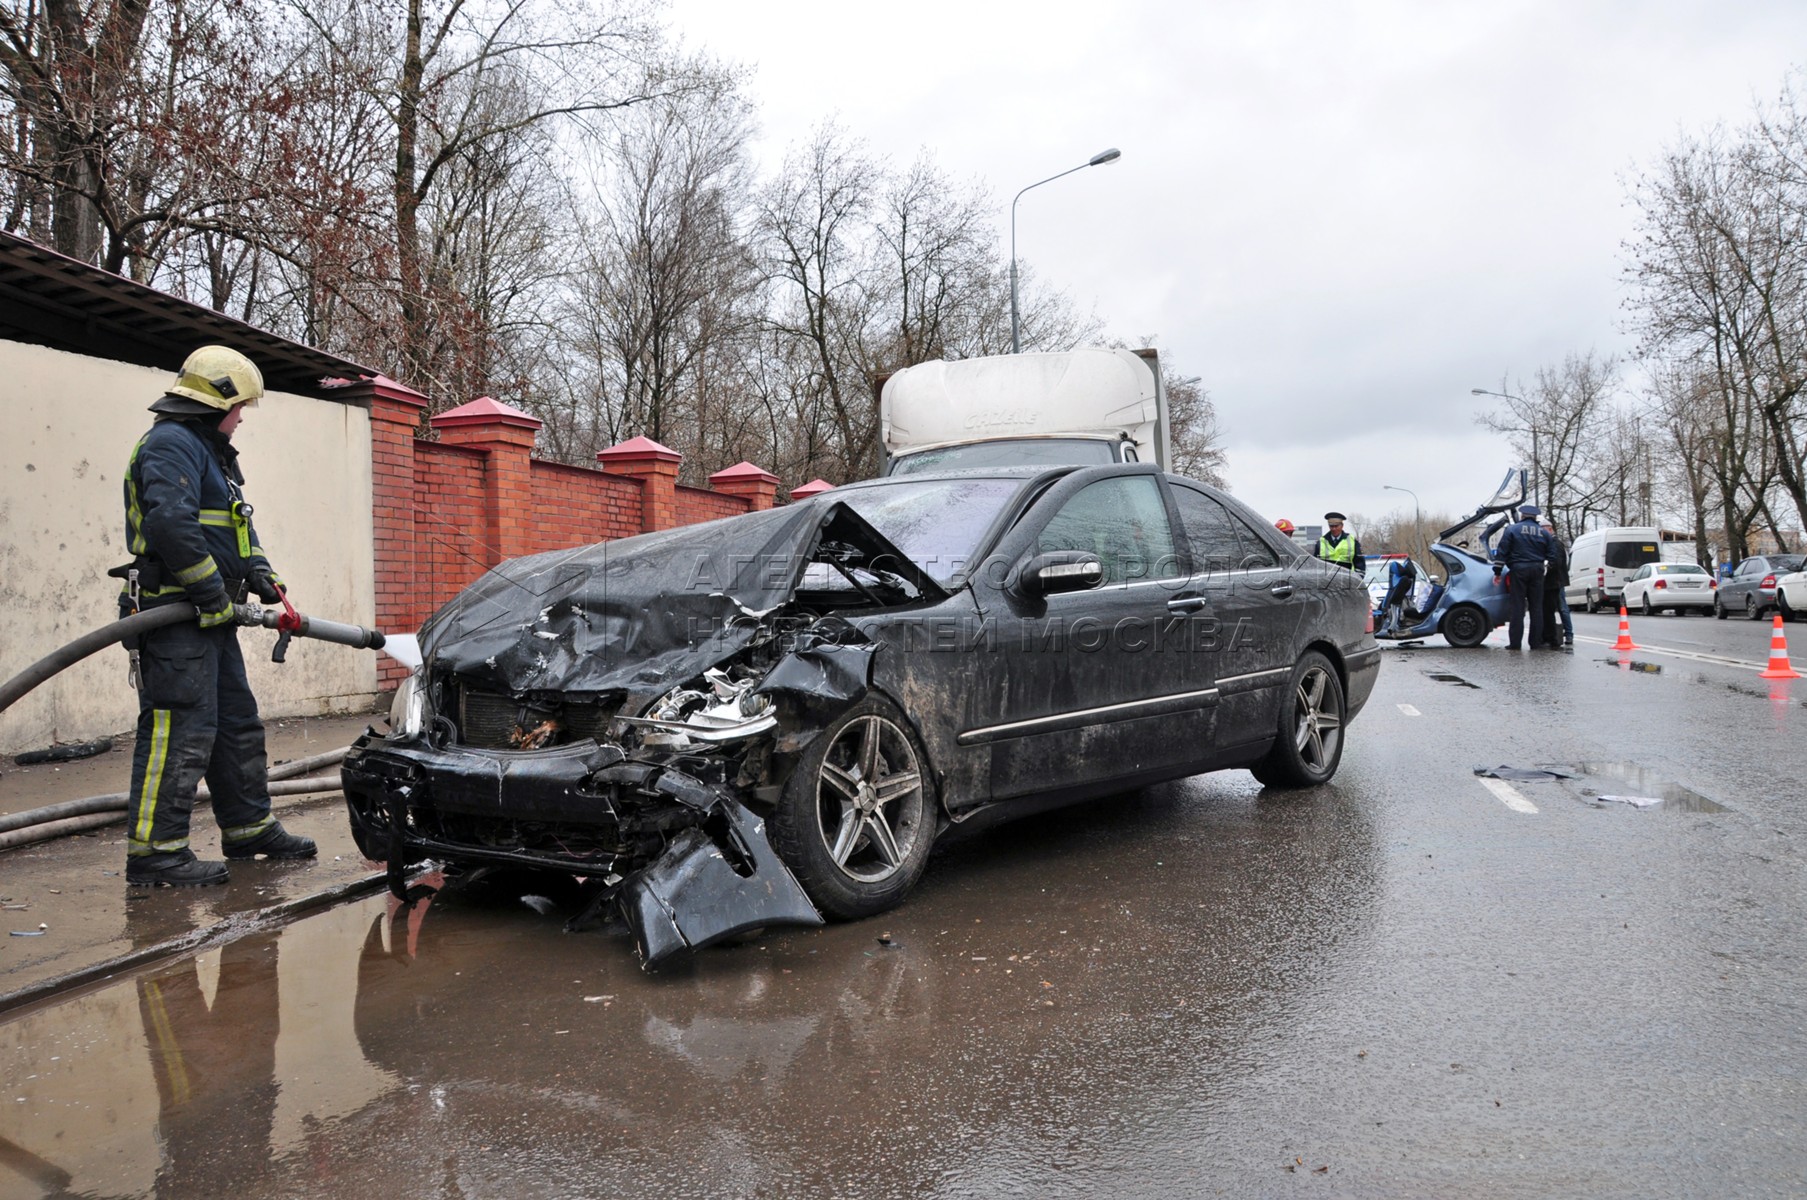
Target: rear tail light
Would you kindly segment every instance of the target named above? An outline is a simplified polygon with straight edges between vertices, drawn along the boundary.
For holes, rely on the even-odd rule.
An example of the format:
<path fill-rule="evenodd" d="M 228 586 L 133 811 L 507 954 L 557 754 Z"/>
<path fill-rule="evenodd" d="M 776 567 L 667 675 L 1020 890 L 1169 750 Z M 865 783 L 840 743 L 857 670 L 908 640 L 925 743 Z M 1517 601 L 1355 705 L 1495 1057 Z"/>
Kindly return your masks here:
<path fill-rule="evenodd" d="M 1366 611 L 1365 634 L 1371 634 L 1374 632 L 1374 613 L 1372 609 Z"/>
<path fill-rule="evenodd" d="M 1717 577 L 1709 580 L 1709 587 L 1714 590 L 1716 590 L 1718 583 Z"/>
<path fill-rule="evenodd" d="M 1660 590 L 1666 588 L 1666 579 L 1658 578 L 1654 583 L 1653 588 Z"/>
<path fill-rule="evenodd" d="M 1776 585 L 1776 576 L 1772 574 L 1765 576 L 1760 583 L 1760 588 L 1766 590 L 1774 589 Z"/>
<path fill-rule="evenodd" d="M 1597 568 L 1597 585 L 1603 588 L 1605 581 L 1604 566 Z"/>

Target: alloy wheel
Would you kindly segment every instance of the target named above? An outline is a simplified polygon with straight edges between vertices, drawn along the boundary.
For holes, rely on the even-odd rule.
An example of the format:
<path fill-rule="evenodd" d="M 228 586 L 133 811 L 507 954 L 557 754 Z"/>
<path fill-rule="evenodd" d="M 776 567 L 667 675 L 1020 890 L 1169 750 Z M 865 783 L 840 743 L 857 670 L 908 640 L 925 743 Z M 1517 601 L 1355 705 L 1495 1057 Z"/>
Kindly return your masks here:
<path fill-rule="evenodd" d="M 880 715 L 865 715 L 841 728 L 824 756 L 818 775 L 816 793 L 817 829 L 832 861 L 846 876 L 864 883 L 876 883 L 891 877 L 903 867 L 918 839 L 928 836 L 921 767 L 909 738 L 891 721 Z"/>
<path fill-rule="evenodd" d="M 1294 699 L 1294 736 L 1300 759 L 1313 770 L 1322 770 L 1335 763 L 1342 736 L 1343 719 L 1340 688 L 1334 687 L 1327 667 L 1313 665 L 1299 680 Z"/>

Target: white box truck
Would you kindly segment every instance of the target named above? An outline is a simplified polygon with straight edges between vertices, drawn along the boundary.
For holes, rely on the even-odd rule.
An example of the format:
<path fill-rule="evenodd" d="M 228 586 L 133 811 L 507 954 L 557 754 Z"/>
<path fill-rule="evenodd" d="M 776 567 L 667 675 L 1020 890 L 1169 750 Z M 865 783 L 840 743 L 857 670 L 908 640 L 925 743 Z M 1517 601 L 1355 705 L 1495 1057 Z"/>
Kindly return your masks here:
<path fill-rule="evenodd" d="M 1602 607 L 1617 608 L 1621 604 L 1625 580 L 1642 564 L 1663 561 L 1660 531 L 1653 527 L 1609 527 L 1589 531 L 1576 538 L 1570 549 L 1569 583 L 1564 591 L 1571 607 L 1584 607 L 1589 613 L 1598 612 Z"/>
<path fill-rule="evenodd" d="M 1092 348 L 1056 353 L 1033 353 L 926 362 L 905 368 L 879 380 L 880 431 L 887 475 L 1005 465 L 1055 465 L 1142 461 L 1168 467 L 1170 430 L 1157 351 Z"/>

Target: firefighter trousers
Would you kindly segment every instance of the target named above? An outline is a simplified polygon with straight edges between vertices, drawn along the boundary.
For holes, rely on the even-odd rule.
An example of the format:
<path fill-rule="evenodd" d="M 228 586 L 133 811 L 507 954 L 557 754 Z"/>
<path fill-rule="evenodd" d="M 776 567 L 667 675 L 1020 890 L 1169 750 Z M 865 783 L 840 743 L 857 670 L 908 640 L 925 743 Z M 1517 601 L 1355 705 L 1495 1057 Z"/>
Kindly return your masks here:
<path fill-rule="evenodd" d="M 146 632 L 140 646 L 140 708 L 129 798 L 128 856 L 168 855 L 186 850 L 197 785 L 204 777 L 211 791 L 213 811 L 225 843 L 251 841 L 271 826 L 264 727 L 247 679 L 235 625 L 207 629 L 185 622 Z"/>

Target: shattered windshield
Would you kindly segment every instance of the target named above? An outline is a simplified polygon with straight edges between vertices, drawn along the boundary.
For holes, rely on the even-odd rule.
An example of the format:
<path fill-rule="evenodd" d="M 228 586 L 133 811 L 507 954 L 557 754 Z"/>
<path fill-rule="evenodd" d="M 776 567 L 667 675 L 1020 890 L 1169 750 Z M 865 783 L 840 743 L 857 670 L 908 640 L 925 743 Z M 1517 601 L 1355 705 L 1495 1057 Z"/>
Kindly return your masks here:
<path fill-rule="evenodd" d="M 938 583 L 947 584 L 964 569 L 990 525 L 1024 484 L 1018 479 L 979 478 L 928 480 L 845 490 L 835 496 L 855 511 Z"/>

